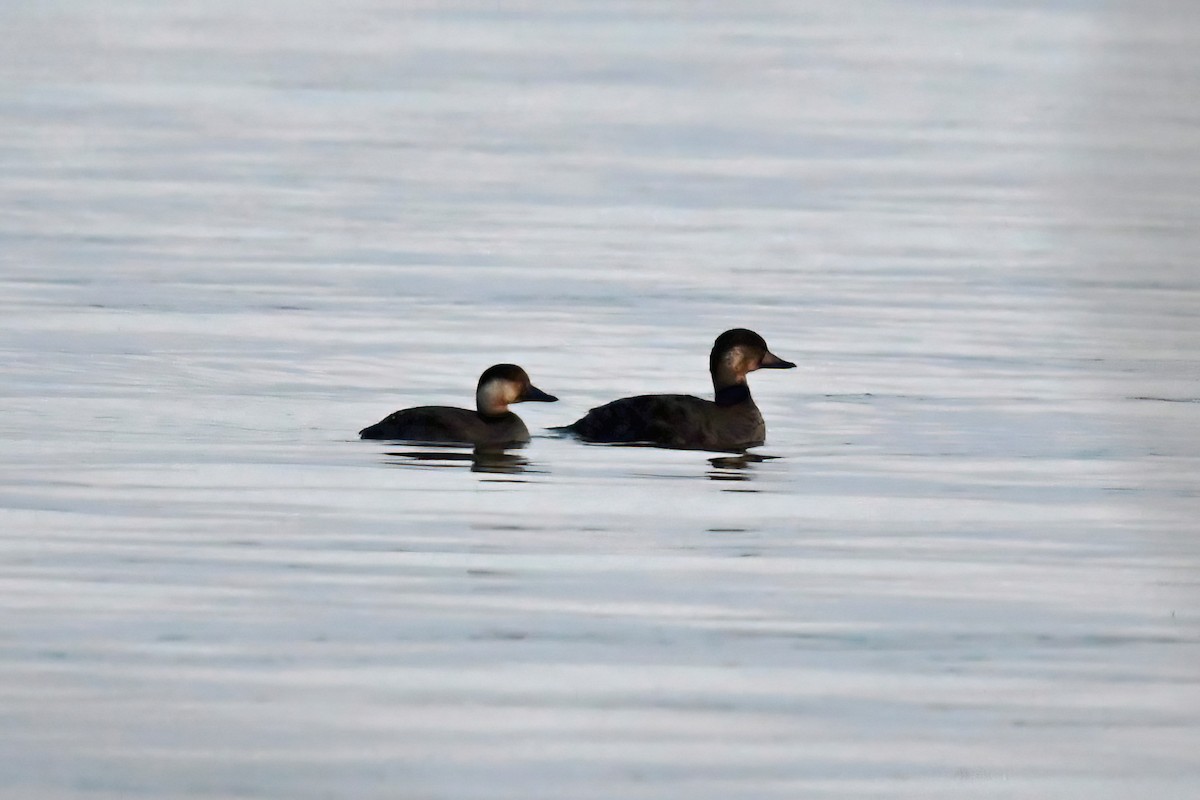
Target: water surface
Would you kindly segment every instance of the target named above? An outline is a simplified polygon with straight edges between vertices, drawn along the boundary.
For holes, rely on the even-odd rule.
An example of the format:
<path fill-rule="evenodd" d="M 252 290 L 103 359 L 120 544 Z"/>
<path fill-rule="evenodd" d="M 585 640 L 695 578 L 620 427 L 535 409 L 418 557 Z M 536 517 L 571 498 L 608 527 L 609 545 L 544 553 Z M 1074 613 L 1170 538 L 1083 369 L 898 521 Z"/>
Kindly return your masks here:
<path fill-rule="evenodd" d="M 0 10 L 9 43 L 0 58 L 0 794 L 16 797 L 806 798 L 1193 797 L 1200 774 L 1197 313 L 1196 20 L 1149 5 L 1025 4 L 526 4 L 515 10 L 302 2 L 175 4 L 66 2 Z M 477 374 L 496 361 L 518 362 L 560 403 L 519 408 L 531 431 L 563 423 L 616 396 L 657 391 L 707 393 L 707 347 L 731 326 L 751 326 L 801 369 L 751 376 L 770 431 L 758 457 L 583 445 L 546 434 L 500 458 L 355 439 L 356 430 L 407 404 L 470 403 Z"/>

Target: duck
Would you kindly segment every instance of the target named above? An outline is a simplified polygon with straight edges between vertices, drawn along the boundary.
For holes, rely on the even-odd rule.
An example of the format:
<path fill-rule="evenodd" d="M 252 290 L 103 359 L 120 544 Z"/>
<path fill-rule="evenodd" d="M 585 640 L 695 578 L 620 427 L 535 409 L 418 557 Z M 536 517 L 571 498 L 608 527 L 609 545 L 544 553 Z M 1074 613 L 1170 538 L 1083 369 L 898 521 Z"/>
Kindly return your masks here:
<path fill-rule="evenodd" d="M 554 430 L 571 434 L 585 442 L 606 443 L 646 444 L 670 448 L 738 452 L 765 443 L 765 422 L 751 395 L 747 381 L 748 373 L 761 369 L 791 369 L 797 365 L 773 354 L 762 336 L 748 329 L 736 328 L 724 332 L 716 339 L 710 353 L 709 368 L 714 389 L 714 400 L 679 394 L 643 395 L 619 399 L 592 409 L 574 423 Z"/>
<path fill-rule="evenodd" d="M 476 410 L 443 406 L 423 406 L 399 410 L 358 432 L 362 439 L 402 440 L 427 444 L 474 446 L 478 448 L 494 448 L 522 445 L 529 442 L 530 434 L 524 422 L 508 408 L 510 404 L 532 401 L 555 402 L 558 398 L 535 387 L 524 369 L 514 364 L 495 364 L 480 375 L 476 391 Z"/>

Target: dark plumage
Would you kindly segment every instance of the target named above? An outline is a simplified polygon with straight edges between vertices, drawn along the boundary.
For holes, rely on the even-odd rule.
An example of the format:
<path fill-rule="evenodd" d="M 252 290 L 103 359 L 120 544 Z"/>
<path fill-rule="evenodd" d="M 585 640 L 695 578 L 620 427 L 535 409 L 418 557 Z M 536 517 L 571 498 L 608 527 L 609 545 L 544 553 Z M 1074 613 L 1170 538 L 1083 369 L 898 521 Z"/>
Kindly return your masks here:
<path fill-rule="evenodd" d="M 475 411 L 455 407 L 427 406 L 403 409 L 360 431 L 362 439 L 384 439 L 436 444 L 494 447 L 523 444 L 530 440 L 529 432 L 522 420 L 508 409 L 509 404 L 528 401 L 554 402 L 557 398 L 534 387 L 524 370 L 513 364 L 499 364 L 491 367 L 482 374 L 477 385 Z"/>
<path fill-rule="evenodd" d="M 642 443 L 674 448 L 739 451 L 765 442 L 765 423 L 751 396 L 746 379 L 747 373 L 762 368 L 792 368 L 797 366 L 773 355 L 760 335 L 745 329 L 731 329 L 717 338 L 710 354 L 710 372 L 713 382 L 715 400 L 711 401 L 688 395 L 645 395 L 620 399 L 595 408 L 571 425 L 557 429 L 574 434 L 585 441 L 611 443 Z"/>

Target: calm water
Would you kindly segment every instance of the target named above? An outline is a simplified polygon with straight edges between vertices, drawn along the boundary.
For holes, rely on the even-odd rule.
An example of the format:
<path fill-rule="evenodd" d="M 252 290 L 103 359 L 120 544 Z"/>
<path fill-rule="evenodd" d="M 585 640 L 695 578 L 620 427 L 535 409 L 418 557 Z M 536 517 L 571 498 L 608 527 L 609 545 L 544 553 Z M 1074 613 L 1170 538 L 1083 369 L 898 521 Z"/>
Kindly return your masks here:
<path fill-rule="evenodd" d="M 1054 3 L 550 3 L 440 10 L 376 0 L 184 4 L 68 1 L 0 6 L 0 615 L 0 796 L 18 798 L 941 798 L 1195 798 L 1200 784 L 1200 501 L 1200 245 L 1200 16 L 1177 5 Z M 770 431 L 759 461 L 641 448 L 593 447 L 544 436 L 500 459 L 355 440 L 355 430 L 406 404 L 469 404 L 478 372 L 495 361 L 517 361 L 562 402 L 519 409 L 532 430 L 568 422 L 599 401 L 650 391 L 708 392 L 707 347 L 730 326 L 752 326 L 800 370 L 752 376 Z"/>

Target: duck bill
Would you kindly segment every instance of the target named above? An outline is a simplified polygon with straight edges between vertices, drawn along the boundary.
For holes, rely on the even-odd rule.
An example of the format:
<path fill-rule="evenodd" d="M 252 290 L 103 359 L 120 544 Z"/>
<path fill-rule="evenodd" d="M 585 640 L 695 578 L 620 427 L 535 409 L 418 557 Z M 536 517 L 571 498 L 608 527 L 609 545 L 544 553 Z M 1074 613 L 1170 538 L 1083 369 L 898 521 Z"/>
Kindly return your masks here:
<path fill-rule="evenodd" d="M 558 398 L 543 391 L 532 385 L 529 385 L 518 400 L 523 402 L 527 401 L 556 402 Z"/>
<path fill-rule="evenodd" d="M 768 351 L 760 364 L 759 368 L 780 369 L 788 369 L 797 367 L 795 363 L 782 359 Z"/>

